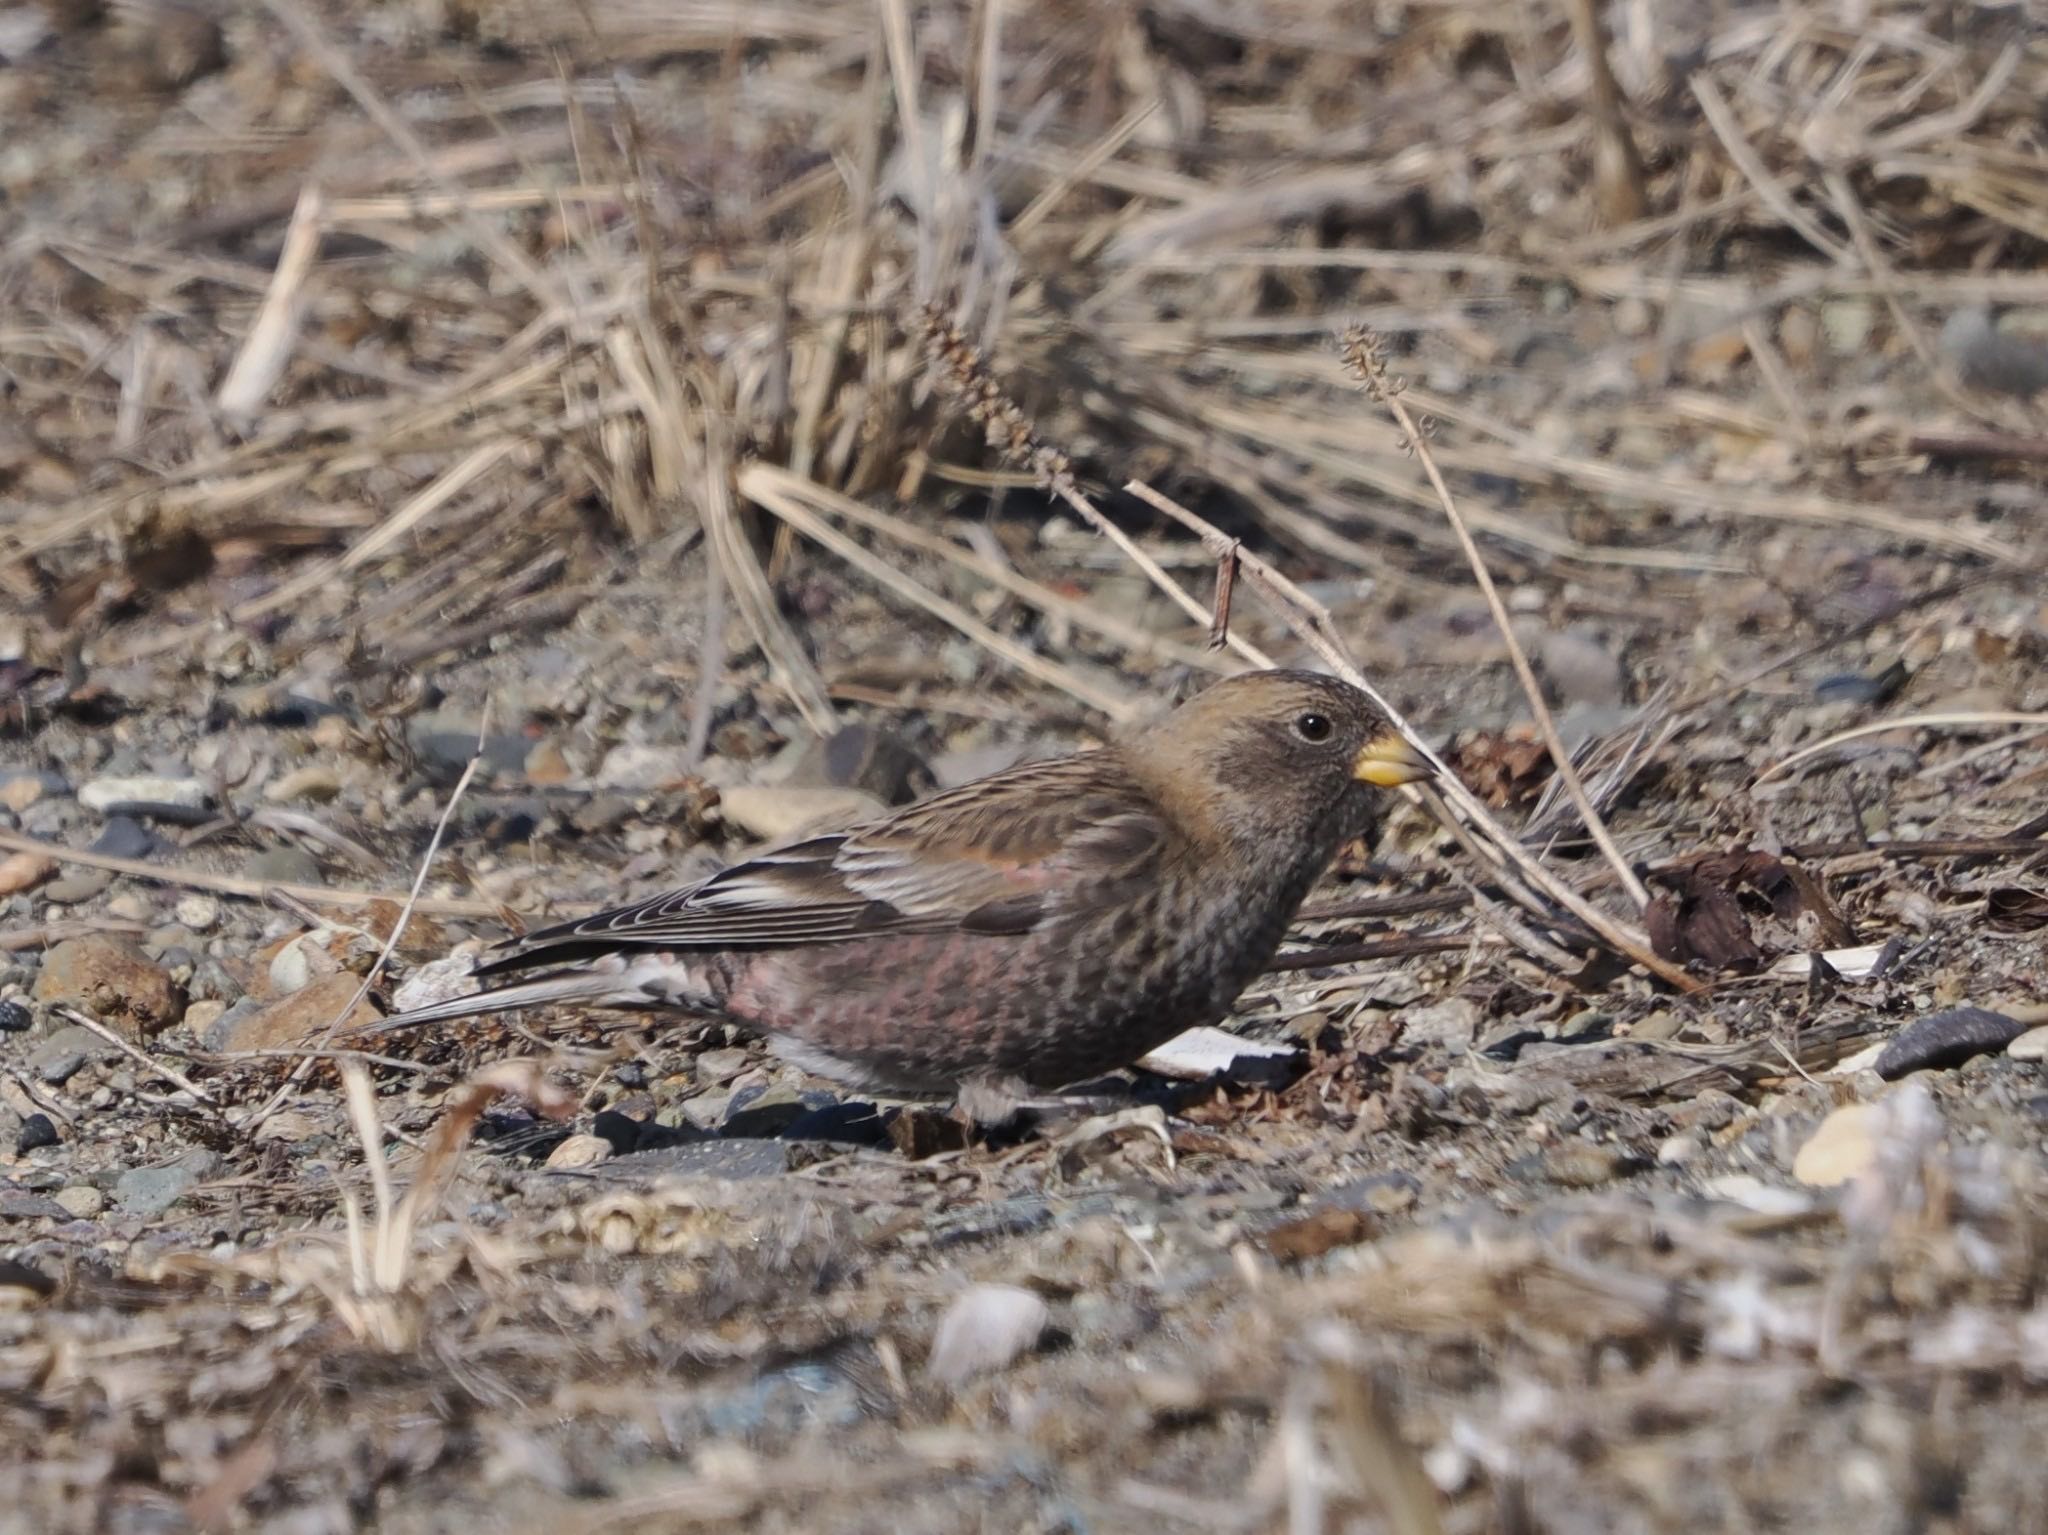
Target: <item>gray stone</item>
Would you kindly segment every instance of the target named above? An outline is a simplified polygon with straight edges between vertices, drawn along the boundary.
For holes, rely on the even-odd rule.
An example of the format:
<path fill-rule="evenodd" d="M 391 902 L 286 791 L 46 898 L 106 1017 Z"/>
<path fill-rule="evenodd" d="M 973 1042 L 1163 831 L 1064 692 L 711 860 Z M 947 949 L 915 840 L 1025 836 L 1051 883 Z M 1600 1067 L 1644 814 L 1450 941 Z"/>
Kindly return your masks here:
<path fill-rule="evenodd" d="M 70 1025 L 58 1030 L 39 1045 L 29 1058 L 29 1068 L 42 1082 L 61 1085 L 78 1072 L 88 1060 L 109 1058 L 119 1053 L 113 1046 L 84 1026 Z"/>
<path fill-rule="evenodd" d="M 131 859 L 145 859 L 157 852 L 163 844 L 156 834 L 139 820 L 125 815 L 117 815 L 109 818 L 100 834 L 90 845 L 90 851 L 104 856 Z"/>
<path fill-rule="evenodd" d="M 217 1169 L 219 1161 L 216 1153 L 196 1149 L 164 1165 L 130 1169 L 120 1174 L 114 1181 L 114 1199 L 125 1214 L 150 1220 L 161 1215 Z"/>
<path fill-rule="evenodd" d="M 1463 998 L 1452 998 L 1431 1005 L 1404 1009 L 1399 1016 L 1403 1042 L 1412 1045 L 1442 1044 L 1461 1051 L 1472 1043 L 1479 1017 L 1477 1005 Z"/>
<path fill-rule="evenodd" d="M 813 740 L 805 746 L 785 782 L 800 786 L 826 786 L 859 789 L 890 805 L 907 804 L 934 786 L 933 773 L 919 754 L 893 733 L 868 724 L 858 723 L 846 726 L 824 740 Z"/>
<path fill-rule="evenodd" d="M 322 874 L 317 861 L 302 849 L 292 846 L 280 846 L 264 850 L 252 858 L 246 866 L 246 872 L 251 877 L 273 883 L 315 885 L 322 883 Z"/>
<path fill-rule="evenodd" d="M 680 744 L 620 743 L 605 756 L 595 775 L 596 782 L 607 788 L 625 790 L 651 790 L 692 776 L 686 748 Z"/>
<path fill-rule="evenodd" d="M 39 893 L 44 900 L 57 905 L 72 905 L 81 904 L 102 894 L 112 883 L 113 876 L 109 871 L 94 869 L 84 869 L 60 877 L 44 886 Z"/>
<path fill-rule="evenodd" d="M 1537 645 L 1537 657 L 1554 698 L 1561 704 L 1577 703 L 1595 707 L 1611 707 L 1622 702 L 1624 679 L 1621 664 L 1594 635 L 1584 629 L 1572 628 L 1545 634 Z"/>
<path fill-rule="evenodd" d="M 741 1048 L 724 1048 L 700 1052 L 694 1059 L 694 1073 L 700 1082 L 720 1086 L 730 1081 L 748 1068 L 751 1059 L 748 1051 Z"/>
<path fill-rule="evenodd" d="M 407 742 L 425 766 L 442 771 L 463 769 L 478 748 L 478 722 L 459 716 L 429 713 L 416 716 L 407 724 Z M 531 743 L 522 734 L 498 731 L 483 740 L 484 766 L 494 772 L 521 773 Z"/>
<path fill-rule="evenodd" d="M 763 1139 L 736 1139 L 695 1142 L 615 1157 L 595 1170 L 598 1176 L 639 1180 L 662 1176 L 678 1176 L 744 1180 L 775 1176 L 789 1169 L 790 1143 Z"/>

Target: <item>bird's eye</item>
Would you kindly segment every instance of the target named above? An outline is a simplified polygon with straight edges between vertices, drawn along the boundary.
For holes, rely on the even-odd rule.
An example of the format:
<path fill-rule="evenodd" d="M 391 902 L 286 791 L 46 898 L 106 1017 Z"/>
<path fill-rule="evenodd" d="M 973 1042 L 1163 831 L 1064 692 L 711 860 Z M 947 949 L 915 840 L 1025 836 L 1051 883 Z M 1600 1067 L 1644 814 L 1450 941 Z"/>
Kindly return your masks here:
<path fill-rule="evenodd" d="M 1322 743 L 1330 738 L 1334 725 L 1328 716 L 1315 712 L 1306 712 L 1296 718 L 1293 729 L 1300 738 L 1311 743 Z"/>

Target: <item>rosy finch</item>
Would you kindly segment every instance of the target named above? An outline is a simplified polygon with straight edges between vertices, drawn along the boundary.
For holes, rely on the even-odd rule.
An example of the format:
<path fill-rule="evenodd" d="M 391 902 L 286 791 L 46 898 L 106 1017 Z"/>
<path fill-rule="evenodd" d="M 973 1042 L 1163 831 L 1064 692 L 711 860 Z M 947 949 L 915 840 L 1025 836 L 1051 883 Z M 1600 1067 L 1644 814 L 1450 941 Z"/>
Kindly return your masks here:
<path fill-rule="evenodd" d="M 776 1053 L 820 1076 L 879 1093 L 922 1095 L 1064 1087 L 1131 1063 L 1182 1030 L 1219 1019 L 1271 958 L 1301 901 L 1342 843 L 1371 829 L 1379 791 L 1427 776 L 1428 764 L 1359 689 L 1316 674 L 1277 670 L 1225 679 L 1163 718 L 1090 753 L 1008 769 L 855 827 L 760 852 L 692 886 L 510 940 L 473 972 L 497 986 L 388 1019 L 387 1029 L 553 1001 L 669 1010 L 726 1020 L 764 1038 Z"/>

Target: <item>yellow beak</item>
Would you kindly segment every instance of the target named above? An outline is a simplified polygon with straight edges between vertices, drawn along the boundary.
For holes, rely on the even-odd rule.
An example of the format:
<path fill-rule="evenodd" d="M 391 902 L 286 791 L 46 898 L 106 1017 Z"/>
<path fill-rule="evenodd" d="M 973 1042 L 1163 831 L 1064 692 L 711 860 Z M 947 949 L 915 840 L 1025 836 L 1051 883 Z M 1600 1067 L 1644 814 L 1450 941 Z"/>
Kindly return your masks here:
<path fill-rule="evenodd" d="M 1434 768 L 1416 747 L 1397 731 L 1389 731 L 1365 744 L 1354 760 L 1353 778 L 1383 788 L 1391 788 L 1433 776 Z"/>

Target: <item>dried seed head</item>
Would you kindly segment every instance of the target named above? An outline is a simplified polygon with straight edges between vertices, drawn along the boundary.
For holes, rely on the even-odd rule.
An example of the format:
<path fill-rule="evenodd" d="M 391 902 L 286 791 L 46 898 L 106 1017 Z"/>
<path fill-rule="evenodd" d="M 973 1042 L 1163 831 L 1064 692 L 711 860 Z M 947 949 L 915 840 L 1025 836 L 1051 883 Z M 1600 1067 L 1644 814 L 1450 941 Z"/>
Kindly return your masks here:
<path fill-rule="evenodd" d="M 1043 485 L 1054 486 L 1072 482 L 1071 462 L 1065 454 L 1040 439 L 1030 418 L 1005 393 L 988 370 L 980 354 L 936 303 L 924 306 L 923 325 L 928 355 L 942 368 L 966 406 L 970 418 L 982 426 L 990 444 L 1007 457 L 1028 467 Z"/>

